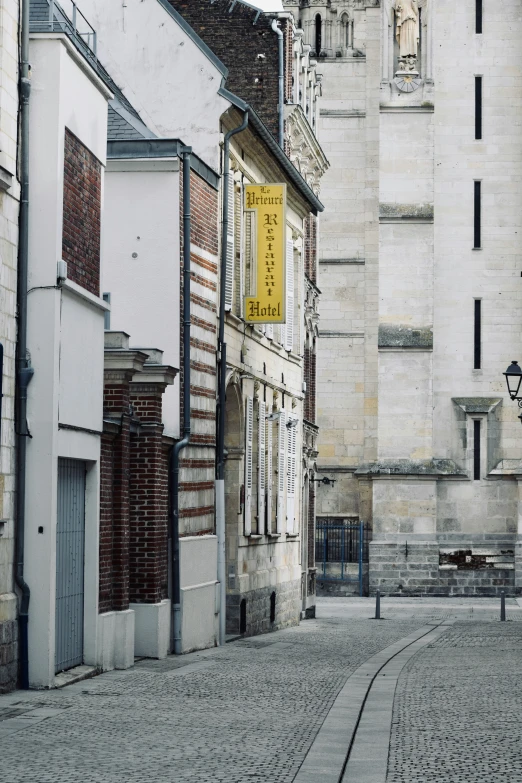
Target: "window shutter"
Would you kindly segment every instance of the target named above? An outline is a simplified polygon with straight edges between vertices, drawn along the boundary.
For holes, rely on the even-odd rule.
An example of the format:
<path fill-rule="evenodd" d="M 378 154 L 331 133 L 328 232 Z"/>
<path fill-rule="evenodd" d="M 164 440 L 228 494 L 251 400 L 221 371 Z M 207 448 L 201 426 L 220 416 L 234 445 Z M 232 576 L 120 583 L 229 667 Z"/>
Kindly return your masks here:
<path fill-rule="evenodd" d="M 293 239 L 287 239 L 286 246 L 286 322 L 284 338 L 284 345 L 285 349 L 290 351 L 293 349 L 294 333 L 294 260 Z"/>
<path fill-rule="evenodd" d="M 273 324 L 267 324 L 265 327 L 265 334 L 269 339 L 273 339 L 274 335 L 274 331 Z"/>
<path fill-rule="evenodd" d="M 233 177 L 233 173 L 230 169 L 228 181 L 228 220 L 226 256 L 225 302 L 225 310 L 232 310 L 234 281 L 235 249 L 234 235 L 235 225 L 235 200 L 234 196 L 235 190 L 235 186 Z"/>
<path fill-rule="evenodd" d="M 242 208 L 242 197 L 240 188 L 234 188 L 234 203 L 235 213 L 234 218 L 235 222 L 234 231 L 235 248 L 234 271 L 234 313 L 241 318 L 243 309 L 243 298 L 244 284 L 243 275 L 244 253 L 244 241 L 245 225 L 244 214 Z"/>
<path fill-rule="evenodd" d="M 277 506 L 277 533 L 284 533 L 284 514 L 285 510 L 284 503 L 285 485 L 286 441 L 286 414 L 284 410 L 280 414 L 279 420 L 278 443 L 278 483 Z"/>
<path fill-rule="evenodd" d="M 259 420 L 258 443 L 258 534 L 264 534 L 265 530 L 265 502 L 266 480 L 266 406 L 265 402 L 259 402 Z"/>
<path fill-rule="evenodd" d="M 272 494 L 273 472 L 273 445 L 272 440 L 273 434 L 272 429 L 273 421 L 267 421 L 267 431 L 266 435 L 267 439 L 266 464 L 266 505 L 267 533 L 272 533 Z"/>
<path fill-rule="evenodd" d="M 296 472 L 296 454 L 297 432 L 297 426 L 288 427 L 288 434 L 287 481 L 287 532 L 291 533 L 295 533 L 295 494 Z"/>
<path fill-rule="evenodd" d="M 244 512 L 245 524 L 245 536 L 251 535 L 252 529 L 251 508 L 252 504 L 253 456 L 252 450 L 253 440 L 253 398 L 249 397 L 246 401 L 245 438 L 245 508 Z"/>

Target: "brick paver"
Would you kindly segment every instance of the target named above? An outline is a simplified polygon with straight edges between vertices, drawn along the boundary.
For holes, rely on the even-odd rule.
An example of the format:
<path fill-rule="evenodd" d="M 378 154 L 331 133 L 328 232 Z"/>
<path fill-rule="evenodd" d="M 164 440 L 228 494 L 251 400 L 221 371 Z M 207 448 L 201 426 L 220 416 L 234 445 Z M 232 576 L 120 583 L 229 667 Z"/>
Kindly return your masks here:
<path fill-rule="evenodd" d="M 497 621 L 457 623 L 440 638 L 417 654 L 407 665 L 399 678 L 395 698 L 387 778 L 388 783 L 522 783 L 522 686 L 520 675 L 522 660 L 522 622 L 501 623 Z"/>
<path fill-rule="evenodd" d="M 224 648 L 161 661 L 142 660 L 132 670 L 105 674 L 58 691 L 21 693 L 0 697 L 0 780 L 4 783 L 194 783 L 262 781 L 266 783 L 291 783 L 346 678 L 371 656 L 434 619 L 474 616 L 469 602 L 383 601 L 382 614 L 389 619 L 379 622 L 369 619 L 373 613 L 373 602 L 363 599 L 328 599 L 320 604 L 320 618 L 280 632 L 229 644 Z M 390 781 L 419 781 L 423 778 L 400 777 L 407 763 L 405 754 L 398 754 Z M 497 603 L 480 602 L 479 609 L 491 622 L 497 612 Z M 518 718 L 514 705 L 515 695 L 506 694 L 505 706 L 511 709 L 513 732 Z M 458 655 L 459 648 L 433 647 L 437 655 Z M 509 669 L 515 679 L 517 651 L 510 648 Z M 514 602 L 509 602 L 508 617 L 522 617 L 522 612 Z M 472 620 L 458 625 L 463 628 L 490 627 Z M 453 778 L 457 780 L 497 781 L 496 777 Z M 506 629 L 521 628 L 522 623 L 503 623 Z M 443 703 L 442 696 L 435 691 L 436 704 Z M 424 688 L 424 710 L 430 696 Z M 424 668 L 425 687 L 431 681 Z M 468 649 L 491 651 L 489 646 Z M 412 659 L 421 661 L 424 652 Z"/>

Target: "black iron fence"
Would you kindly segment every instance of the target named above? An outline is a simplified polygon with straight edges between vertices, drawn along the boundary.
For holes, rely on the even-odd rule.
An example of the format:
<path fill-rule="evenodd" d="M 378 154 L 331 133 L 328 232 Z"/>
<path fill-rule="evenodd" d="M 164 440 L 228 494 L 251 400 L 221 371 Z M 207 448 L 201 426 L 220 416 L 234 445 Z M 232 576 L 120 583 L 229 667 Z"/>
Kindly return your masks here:
<path fill-rule="evenodd" d="M 363 595 L 363 564 L 368 562 L 369 556 L 369 541 L 371 537 L 371 531 L 368 525 L 352 518 L 318 517 L 316 521 L 316 531 L 315 548 L 317 572 L 317 578 L 330 581 L 358 582 L 360 595 Z"/>

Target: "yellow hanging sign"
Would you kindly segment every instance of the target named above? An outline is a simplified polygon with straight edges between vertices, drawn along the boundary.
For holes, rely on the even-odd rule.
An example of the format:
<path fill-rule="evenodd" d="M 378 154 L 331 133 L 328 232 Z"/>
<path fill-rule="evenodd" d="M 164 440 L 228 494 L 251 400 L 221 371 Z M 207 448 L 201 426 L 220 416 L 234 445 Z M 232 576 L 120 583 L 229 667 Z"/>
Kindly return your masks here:
<path fill-rule="evenodd" d="M 251 260 L 250 288 L 249 295 L 245 296 L 245 321 L 252 323 L 286 323 L 285 304 L 285 284 L 286 184 L 245 185 L 245 207 L 246 215 L 255 218 L 251 220 L 252 234 L 250 242 L 251 252 L 250 256 Z"/>

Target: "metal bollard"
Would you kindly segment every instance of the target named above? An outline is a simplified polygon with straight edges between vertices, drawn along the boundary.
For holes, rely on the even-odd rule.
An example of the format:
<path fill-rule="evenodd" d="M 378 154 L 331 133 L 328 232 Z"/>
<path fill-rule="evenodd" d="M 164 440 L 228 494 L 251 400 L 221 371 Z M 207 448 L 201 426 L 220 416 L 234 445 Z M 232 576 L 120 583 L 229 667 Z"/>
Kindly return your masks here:
<path fill-rule="evenodd" d="M 500 594 L 501 598 L 501 605 L 500 620 L 505 622 L 506 618 L 506 612 L 505 595 L 505 591 L 502 590 Z"/>
<path fill-rule="evenodd" d="M 376 604 L 375 615 L 375 619 L 380 620 L 380 590 L 376 590 Z"/>

